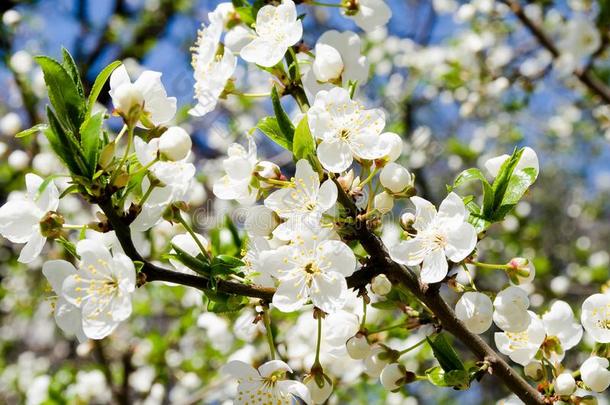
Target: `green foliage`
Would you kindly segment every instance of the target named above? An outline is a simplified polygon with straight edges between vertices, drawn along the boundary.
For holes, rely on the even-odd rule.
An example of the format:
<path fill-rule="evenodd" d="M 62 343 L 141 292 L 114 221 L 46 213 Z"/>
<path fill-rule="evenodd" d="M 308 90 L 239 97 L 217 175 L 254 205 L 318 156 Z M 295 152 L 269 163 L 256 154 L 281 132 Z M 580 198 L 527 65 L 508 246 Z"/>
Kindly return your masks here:
<path fill-rule="evenodd" d="M 292 140 L 294 136 L 295 129 L 293 124 L 289 117 L 286 113 L 281 104 L 277 90 L 273 85 L 271 93 L 271 98 L 274 111 L 278 125 L 280 129 L 287 139 Z"/>
<path fill-rule="evenodd" d="M 265 135 L 277 144 L 287 150 L 291 151 L 293 146 L 292 139 L 285 136 L 285 135 L 280 128 L 277 119 L 274 117 L 270 116 L 261 119 L 258 123 L 257 128 L 262 131 Z"/>
<path fill-rule="evenodd" d="M 62 49 L 63 59 L 62 63 L 45 56 L 37 56 L 36 60 L 42 69 L 52 108 L 47 107 L 48 126 L 39 125 L 17 134 L 21 136 L 26 136 L 42 129 L 56 155 L 66 164 L 72 174 L 92 179 L 96 172 L 100 150 L 104 146 L 101 138 L 104 116 L 102 112 L 91 116 L 91 110 L 104 84 L 111 73 L 120 63 L 115 62 L 104 69 L 97 78 L 88 101 L 85 97 L 83 86 L 73 59 L 66 49 Z"/>
<path fill-rule="evenodd" d="M 296 128 L 293 143 L 293 149 L 292 149 L 295 160 L 306 159 L 311 163 L 313 168 L 320 171 L 320 166 L 315 153 L 316 149 L 314 140 L 309 128 L 306 115 L 300 122 Z"/>
<path fill-rule="evenodd" d="M 503 164 L 491 185 L 480 170 L 476 168 L 467 169 L 460 173 L 449 190 L 451 190 L 471 181 L 479 181 L 483 188 L 483 204 L 481 208 L 470 198 L 465 202 L 471 214 L 470 222 L 474 225 L 478 232 L 487 229 L 492 223 L 502 221 L 513 209 L 534 182 L 538 174 L 534 168 L 528 168 L 516 170 L 517 165 L 522 156 L 524 148 L 515 151 Z"/>
<path fill-rule="evenodd" d="M 433 351 L 435 357 L 444 371 L 449 372 L 455 370 L 465 370 L 464 366 L 457 354 L 450 344 L 448 342 L 443 334 L 439 334 L 434 339 L 426 338 Z"/>

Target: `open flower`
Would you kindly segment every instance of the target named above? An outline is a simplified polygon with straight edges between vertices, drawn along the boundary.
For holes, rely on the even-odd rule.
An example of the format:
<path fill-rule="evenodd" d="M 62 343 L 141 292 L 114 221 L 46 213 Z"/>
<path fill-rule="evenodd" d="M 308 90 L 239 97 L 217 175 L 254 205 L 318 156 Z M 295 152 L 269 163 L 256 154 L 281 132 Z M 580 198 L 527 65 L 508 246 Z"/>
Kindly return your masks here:
<path fill-rule="evenodd" d="M 497 347 L 500 352 L 510 357 L 510 359 L 519 364 L 526 366 L 534 358 L 545 338 L 545 329 L 542 321 L 532 312 L 528 311 L 530 318 L 530 322 L 528 328 L 521 332 L 516 333 L 506 332 L 496 332 L 494 335 L 495 342 Z"/>
<path fill-rule="evenodd" d="M 314 137 L 321 141 L 316 151 L 321 164 L 329 171 L 338 173 L 348 169 L 354 158 L 368 160 L 380 158 L 388 152 L 389 145 L 381 141 L 380 135 L 385 125 L 385 116 L 382 110 L 378 109 L 366 110 L 362 104 L 351 99 L 348 90 L 336 87 L 329 91 L 320 91 L 316 96 L 314 103 L 307 113 L 309 126 Z"/>
<path fill-rule="evenodd" d="M 191 64 L 193 68 L 195 81 L 194 91 L 198 104 L 188 112 L 194 116 L 202 116 L 213 110 L 216 106 L 219 98 L 224 90 L 228 81 L 234 73 L 237 64 L 237 60 L 231 50 L 221 45 L 220 41 L 224 24 L 223 18 L 217 7 L 215 11 L 208 14 L 210 22 L 208 26 L 202 25 L 202 29 L 198 33 L 198 38 L 193 51 Z M 232 7 L 231 3 L 223 3 L 228 5 Z"/>
<path fill-rule="evenodd" d="M 302 231 L 319 228 L 322 214 L 334 206 L 337 198 L 337 187 L 330 179 L 325 181 L 321 186 L 318 175 L 307 160 L 302 159 L 297 162 L 295 176 L 292 180 L 292 186 L 275 191 L 265 200 L 265 206 L 276 212 L 279 217 L 285 221 L 276 227 L 272 234 L 283 240 L 289 240 Z"/>
<path fill-rule="evenodd" d="M 67 335 L 75 335 L 80 343 L 88 339 L 83 330 L 82 321 L 82 314 L 80 309 L 66 300 L 62 295 L 62 286 L 65 279 L 69 276 L 75 274 L 76 270 L 71 264 L 63 260 L 53 260 L 44 263 L 42 271 L 50 284 L 57 297 L 53 305 L 54 309 L 54 317 L 57 324 Z"/>
<path fill-rule="evenodd" d="M 283 0 L 279 6 L 267 5 L 263 6 L 258 12 L 256 18 L 256 32 L 252 34 L 253 39 L 241 49 L 240 56 L 248 62 L 255 63 L 264 67 L 272 67 L 281 61 L 288 48 L 296 43 L 301 39 L 303 31 L 301 20 L 297 18 L 296 6 L 292 0 Z"/>
<path fill-rule="evenodd" d="M 62 277 L 61 297 L 80 310 L 82 317 L 82 329 L 87 337 L 93 339 L 102 339 L 114 331 L 120 322 L 128 318 L 132 311 L 131 296 L 135 288 L 135 269 L 132 261 L 123 253 L 116 253 L 112 255 L 106 247 L 92 240 L 84 239 L 75 246 L 80 259 L 78 271 L 70 263 L 63 261 L 52 261 L 45 274 L 49 280 L 53 280 L 54 288 L 59 287 L 58 282 Z M 73 313 L 69 318 L 75 322 L 77 318 Z M 77 325 L 72 325 L 71 330 L 77 330 Z"/>
<path fill-rule="evenodd" d="M 230 146 L 227 151 L 228 157 L 223 161 L 223 165 L 226 175 L 214 183 L 213 192 L 218 198 L 228 200 L 235 200 L 244 205 L 250 205 L 255 202 L 258 194 L 258 189 L 252 186 L 252 179 L 258 162 L 256 145 L 252 137 L 248 137 L 248 151 L 242 145 L 235 143 Z"/>
<path fill-rule="evenodd" d="M 256 369 L 244 362 L 235 360 L 228 363 L 222 367 L 221 371 L 238 379 L 237 395 L 233 403 L 238 405 L 255 404 L 291 404 L 297 401 L 297 398 L 309 405 L 311 402 L 310 394 L 306 386 L 298 381 L 286 380 L 286 373 L 292 373 L 291 369 L 285 362 L 278 360 L 272 360 L 265 363 Z"/>
<path fill-rule="evenodd" d="M 401 242 L 390 250 L 391 257 L 399 263 L 410 266 L 422 264 L 420 279 L 426 283 L 442 282 L 448 271 L 447 259 L 457 263 L 466 258 L 473 250 L 477 241 L 477 235 L 473 226 L 466 222 L 468 215 L 462 199 L 456 194 L 452 192 L 442 202 L 437 213 L 433 204 L 423 198 L 417 197 L 410 198 L 416 207 L 415 220 L 412 226 L 418 233 L 412 238 Z"/>
<path fill-rule="evenodd" d="M 243 268 L 245 274 L 249 275 L 253 282 L 260 285 L 268 287 L 274 287 L 274 281 L 271 275 L 271 270 L 265 265 L 268 256 L 274 254 L 268 240 L 260 236 L 254 236 L 249 239 L 247 247 L 246 253 L 242 259 L 245 265 Z"/>
<path fill-rule="evenodd" d="M 548 312 L 542 315 L 542 320 L 546 331 L 547 337 L 556 337 L 561 345 L 562 350 L 553 354 L 555 361 L 561 361 L 565 355 L 565 351 L 570 349 L 577 345 L 581 339 L 583 332 L 582 327 L 574 318 L 574 314 L 569 304 L 564 301 L 556 300 L 553 304 Z"/>
<path fill-rule="evenodd" d="M 57 210 L 59 202 L 59 191 L 52 180 L 40 194 L 38 191 L 43 182 L 42 178 L 29 172 L 25 177 L 27 191 L 24 195 L 9 199 L 0 209 L 0 233 L 13 243 L 25 243 L 17 261 L 23 263 L 30 263 L 39 255 L 46 241 L 46 236 L 42 232 L 40 223 L 48 213 Z"/>
<path fill-rule="evenodd" d="M 320 232 L 304 232 L 297 236 L 291 244 L 280 247 L 267 257 L 265 266 L 274 271 L 274 275 L 279 284 L 273 298 L 273 304 L 282 312 L 292 312 L 298 310 L 310 299 L 315 306 L 329 313 L 334 312 L 342 308 L 346 301 L 347 283 L 345 278 L 353 273 L 356 268 L 356 259 L 351 249 L 341 241 L 327 239 L 329 231 Z"/>
<path fill-rule="evenodd" d="M 581 322 L 585 329 L 597 343 L 610 343 L 610 295 L 606 294 L 593 294 L 584 301 L 582 305 Z"/>
<path fill-rule="evenodd" d="M 595 392 L 604 392 L 610 385 L 610 372 L 608 368 L 610 365 L 609 359 L 596 356 L 592 356 L 581 365 L 580 370 L 582 381 Z"/>
<path fill-rule="evenodd" d="M 493 320 L 499 328 L 507 332 L 515 333 L 523 331 L 529 326 L 531 318 L 528 311 L 530 303 L 527 293 L 521 288 L 514 286 L 509 286 L 498 293 L 493 303 L 495 310 L 493 314 Z"/>
<path fill-rule="evenodd" d="M 350 3 L 356 4 L 357 11 L 349 10 L 343 10 L 342 13 L 355 22 L 357 26 L 368 32 L 372 31 L 387 24 L 392 15 L 392 11 L 383 0 L 360 0 L 356 2 L 352 0 Z"/>
<path fill-rule="evenodd" d="M 161 72 L 147 71 L 142 72 L 136 81 L 132 83 L 125 66 L 121 65 L 114 70 L 110 78 L 110 89 L 109 93 L 112 99 L 115 110 L 124 116 L 128 116 L 132 112 L 134 108 L 141 108 L 139 118 L 137 122 L 139 127 L 145 127 L 144 121 L 149 122 L 156 126 L 163 124 L 171 120 L 174 116 L 177 109 L 176 105 L 177 101 L 175 97 L 168 97 L 165 89 L 161 81 Z"/>

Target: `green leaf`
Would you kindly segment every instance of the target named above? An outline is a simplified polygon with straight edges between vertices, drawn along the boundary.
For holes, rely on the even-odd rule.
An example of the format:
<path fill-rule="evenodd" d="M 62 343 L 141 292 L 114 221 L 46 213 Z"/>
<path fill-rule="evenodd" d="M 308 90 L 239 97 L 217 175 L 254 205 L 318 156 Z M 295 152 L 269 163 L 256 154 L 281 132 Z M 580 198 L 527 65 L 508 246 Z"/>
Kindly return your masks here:
<path fill-rule="evenodd" d="M 86 167 L 82 166 L 80 155 L 79 146 L 74 137 L 66 133 L 51 109 L 47 105 L 47 117 L 49 122 L 49 126 L 44 132 L 44 133 L 56 155 L 62 160 L 73 174 L 81 175 Z"/>
<path fill-rule="evenodd" d="M 81 138 L 81 144 L 84 154 L 88 169 L 88 174 L 91 179 L 93 177 L 96 171 L 101 145 L 101 136 L 104 113 L 99 111 L 98 113 L 86 119 L 81 126 L 80 130 Z"/>
<path fill-rule="evenodd" d="M 239 7 L 235 7 L 235 11 L 238 15 L 242 22 L 248 26 L 252 26 L 255 22 L 255 15 L 253 15 L 253 12 L 252 7 L 248 6 L 241 6 Z"/>
<path fill-rule="evenodd" d="M 426 338 L 433 351 L 434 355 L 443 369 L 447 372 L 454 370 L 465 370 L 464 366 L 457 354 L 450 344 L 447 341 L 443 334 L 440 334 L 433 340 Z"/>
<path fill-rule="evenodd" d="M 21 131 L 14 136 L 17 138 L 21 138 L 29 136 L 45 130 L 49 127 L 45 124 L 38 124 L 28 129 Z"/>
<path fill-rule="evenodd" d="M 93 85 L 91 89 L 87 103 L 87 109 L 86 113 L 87 117 L 91 115 L 94 106 L 106 82 L 112 73 L 117 67 L 121 65 L 121 61 L 114 61 L 103 69 L 97 76 Z"/>
<path fill-rule="evenodd" d="M 35 59 L 42 69 L 50 101 L 55 111 L 57 120 L 65 129 L 73 134 L 77 134 L 84 117 L 85 111 L 85 102 L 71 76 L 61 64 L 51 58 L 44 56 L 37 56 Z"/>
<path fill-rule="evenodd" d="M 257 128 L 273 141 L 282 147 L 290 151 L 292 151 L 293 144 L 291 139 L 286 138 L 284 134 L 281 130 L 278 123 L 276 118 L 270 116 L 261 119 L 257 124 Z"/>
<path fill-rule="evenodd" d="M 71 77 L 76 86 L 78 92 L 81 98 L 84 98 L 84 91 L 79 72 L 78 68 L 74 60 L 71 55 L 66 48 L 62 48 L 62 52 L 63 60 L 62 65 Z"/>
<path fill-rule="evenodd" d="M 457 176 L 452 187 L 452 189 L 460 186 L 466 183 L 476 180 L 489 184 L 487 180 L 481 171 L 477 168 L 471 168 L 463 171 Z"/>
<path fill-rule="evenodd" d="M 470 387 L 471 376 L 467 370 L 454 370 L 447 372 L 440 367 L 433 367 L 425 371 L 428 381 L 434 385 L 444 387 L 454 387 L 455 389 L 464 390 Z"/>
<path fill-rule="evenodd" d="M 292 142 L 294 135 L 295 130 L 294 126 L 292 122 L 284 110 L 280 102 L 279 96 L 277 90 L 275 86 L 272 87 L 271 95 L 272 103 L 277 122 L 280 129 L 284 135 L 286 139 Z"/>
<path fill-rule="evenodd" d="M 492 185 L 493 193 L 493 202 L 491 206 L 492 207 L 484 206 L 484 213 L 486 218 L 493 218 L 493 214 L 497 208 L 499 208 L 503 199 L 511 177 L 523 153 L 523 149 L 520 150 L 515 150 L 511 156 L 503 163 Z"/>
<path fill-rule="evenodd" d="M 293 147 L 292 151 L 296 160 L 305 159 L 312 160 L 312 158 L 315 159 L 315 143 L 312 135 L 309 129 L 307 115 L 300 122 L 295 131 L 293 142 Z"/>
<path fill-rule="evenodd" d="M 204 276 L 209 277 L 210 273 L 210 268 L 209 264 L 205 261 L 203 255 L 199 255 L 195 257 L 191 255 L 187 252 L 182 249 L 178 246 L 172 243 L 171 246 L 175 252 L 172 256 L 190 269 Z"/>
<path fill-rule="evenodd" d="M 222 293 L 217 291 L 210 290 L 206 290 L 205 295 L 208 300 L 207 310 L 211 312 L 221 313 L 238 311 L 242 308 L 248 303 L 248 299 L 246 297 L 229 294 Z"/>

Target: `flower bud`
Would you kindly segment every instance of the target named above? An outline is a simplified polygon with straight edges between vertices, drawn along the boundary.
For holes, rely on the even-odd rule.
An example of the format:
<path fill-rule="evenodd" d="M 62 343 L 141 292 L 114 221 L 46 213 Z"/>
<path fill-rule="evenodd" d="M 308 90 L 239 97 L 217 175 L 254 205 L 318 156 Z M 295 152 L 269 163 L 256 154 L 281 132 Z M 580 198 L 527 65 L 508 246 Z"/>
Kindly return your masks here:
<path fill-rule="evenodd" d="M 403 191 L 412 184 L 412 177 L 408 170 L 399 164 L 391 162 L 383 168 L 380 174 L 380 182 L 384 187 L 394 193 L 399 193 Z"/>
<path fill-rule="evenodd" d="M 380 138 L 381 148 L 389 150 L 387 154 L 384 158 L 388 161 L 392 162 L 398 159 L 402 152 L 403 146 L 403 142 L 401 138 L 398 134 L 390 132 L 380 134 Z"/>
<path fill-rule="evenodd" d="M 264 182 L 265 179 L 276 180 L 280 180 L 282 176 L 279 166 L 274 163 L 267 161 L 259 161 L 255 169 L 255 173 L 262 179 L 261 187 L 266 188 L 274 186 L 269 183 Z"/>
<path fill-rule="evenodd" d="M 370 354 L 371 348 L 369 344 L 365 335 L 357 334 L 346 341 L 346 348 L 348 353 L 351 358 L 357 360 L 366 358 Z"/>
<path fill-rule="evenodd" d="M 394 203 L 393 197 L 385 191 L 374 197 L 374 208 L 378 210 L 381 214 L 385 214 L 391 211 L 393 207 Z"/>
<path fill-rule="evenodd" d="M 400 224 L 403 230 L 407 231 L 407 232 L 411 230 L 412 226 L 416 219 L 414 214 L 410 212 L 406 212 L 401 215 L 400 220 Z"/>
<path fill-rule="evenodd" d="M 374 293 L 380 295 L 387 295 L 391 291 L 392 285 L 391 283 L 385 275 L 381 274 L 373 278 L 371 284 L 371 288 Z"/>
<path fill-rule="evenodd" d="M 570 395 L 575 391 L 576 387 L 576 383 L 574 378 L 569 372 L 564 372 L 555 378 L 554 387 L 555 393 L 561 396 L 565 396 Z"/>
<path fill-rule="evenodd" d="M 318 404 L 322 404 L 329 398 L 332 393 L 333 389 L 333 384 L 330 378 L 324 374 L 321 373 L 317 374 L 311 374 L 305 377 L 303 381 L 305 386 L 307 387 L 311 396 L 313 403 Z"/>
<path fill-rule="evenodd" d="M 9 167 L 15 170 L 23 170 L 27 168 L 29 163 L 29 155 L 24 151 L 19 149 L 14 151 L 9 155 L 7 160 Z"/>
<path fill-rule="evenodd" d="M 493 306 L 491 300 L 487 295 L 477 292 L 466 292 L 461 297 L 456 304 L 455 311 L 456 315 L 466 326 L 469 331 L 476 334 L 480 334 L 488 330 L 492 323 Z"/>
<path fill-rule="evenodd" d="M 507 263 L 507 273 L 511 282 L 512 283 L 517 285 L 526 284 L 532 282 L 535 276 L 535 268 L 533 264 L 527 258 L 518 257 L 513 259 Z"/>
<path fill-rule="evenodd" d="M 610 371 L 607 369 L 610 364 L 608 359 L 595 356 L 592 356 L 581 365 L 580 369 L 582 381 L 595 392 L 601 392 L 607 389 L 610 384 Z"/>
<path fill-rule="evenodd" d="M 529 363 L 524 367 L 524 372 L 526 376 L 527 376 L 535 381 L 540 381 L 543 377 L 543 371 L 542 364 L 537 361 L 533 361 Z"/>
<path fill-rule="evenodd" d="M 340 78 L 344 68 L 344 66 L 341 55 L 336 49 L 329 45 L 320 43 L 316 45 L 315 50 L 316 55 L 312 67 L 314 75 L 319 82 L 325 82 L 334 81 Z"/>
<path fill-rule="evenodd" d="M 370 377 L 375 378 L 379 377 L 381 373 L 384 368 L 390 361 L 387 350 L 381 346 L 376 346 L 372 348 L 372 349 L 368 357 L 364 361 L 365 373 Z"/>
<path fill-rule="evenodd" d="M 380 380 L 385 389 L 389 391 L 393 391 L 398 390 L 401 386 L 414 380 L 414 373 L 408 372 L 404 366 L 398 363 L 392 363 L 385 366 L 382 371 L 380 376 Z"/>
<path fill-rule="evenodd" d="M 167 129 L 159 138 L 159 152 L 171 161 L 179 161 L 185 159 L 188 155 L 192 146 L 191 136 L 181 127 L 173 126 Z"/>

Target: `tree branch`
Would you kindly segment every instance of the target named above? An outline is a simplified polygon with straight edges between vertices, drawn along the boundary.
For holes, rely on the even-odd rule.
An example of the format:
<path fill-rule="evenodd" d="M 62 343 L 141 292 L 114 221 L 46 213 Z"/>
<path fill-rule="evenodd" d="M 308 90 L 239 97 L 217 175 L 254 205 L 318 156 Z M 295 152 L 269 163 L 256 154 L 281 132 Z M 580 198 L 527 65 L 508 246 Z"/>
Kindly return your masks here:
<path fill-rule="evenodd" d="M 408 268 L 393 261 L 380 238 L 367 227 L 366 220 L 359 220 L 357 208 L 354 203 L 337 182 L 339 193 L 339 200 L 351 213 L 357 220 L 356 227 L 357 238 L 371 258 L 373 267 L 381 269 L 393 283 L 401 283 L 408 289 L 435 314 L 443 327 L 461 341 L 482 361 L 487 361 L 491 366 L 491 373 L 501 379 L 504 384 L 526 404 L 543 405 L 544 401 L 542 395 L 513 370 L 511 366 L 502 358 L 479 336 L 470 332 L 466 327 L 457 317 L 454 312 L 440 296 L 438 286 L 430 286 L 420 283 L 419 278 Z"/>
<path fill-rule="evenodd" d="M 510 8 L 515 15 L 544 48 L 548 50 L 552 55 L 554 59 L 560 57 L 560 51 L 553 42 L 539 26 L 527 16 L 519 1 L 520 0 L 500 0 Z M 573 73 L 590 91 L 596 94 L 606 103 L 610 103 L 610 88 L 601 81 L 591 70 L 591 63 L 580 69 L 576 69 Z"/>

